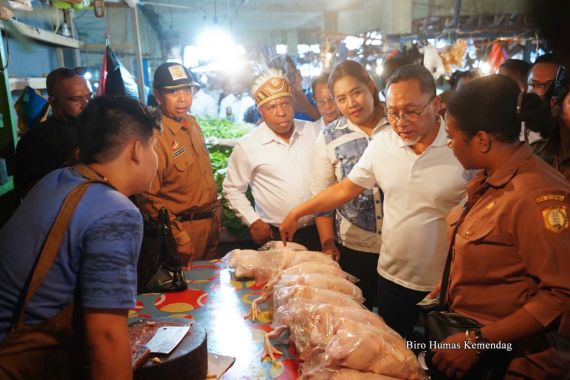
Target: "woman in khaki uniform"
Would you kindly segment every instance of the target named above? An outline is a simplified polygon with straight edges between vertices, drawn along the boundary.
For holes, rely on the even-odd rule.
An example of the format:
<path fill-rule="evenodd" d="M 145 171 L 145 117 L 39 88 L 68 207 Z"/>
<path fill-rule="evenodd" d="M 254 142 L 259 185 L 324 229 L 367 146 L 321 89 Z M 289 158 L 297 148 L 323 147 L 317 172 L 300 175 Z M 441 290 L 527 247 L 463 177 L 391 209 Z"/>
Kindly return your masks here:
<path fill-rule="evenodd" d="M 568 362 L 562 347 L 570 336 L 570 230 L 568 220 L 568 211 L 570 204 L 570 185 L 563 176 L 533 154 L 529 145 L 518 141 L 521 122 L 526 122 L 527 127 L 536 128 L 534 124 L 548 119 L 548 114 L 535 95 L 520 93 L 517 85 L 509 78 L 497 74 L 475 80 L 463 89 L 450 101 L 446 118 L 449 143 L 458 159 L 466 169 L 483 169 L 468 185 L 468 198 L 466 203 L 455 208 L 448 217 L 450 230 L 460 223 L 456 231 L 447 302 L 451 311 L 471 317 L 484 325 L 481 329 L 453 335 L 446 339 L 444 343 L 458 343 L 462 349 L 452 350 L 435 350 L 433 361 L 440 371 L 452 378 L 463 377 L 478 360 L 480 351 L 465 348 L 465 342 L 488 343 L 512 343 L 511 360 L 504 379 L 567 379 L 569 375 Z"/>

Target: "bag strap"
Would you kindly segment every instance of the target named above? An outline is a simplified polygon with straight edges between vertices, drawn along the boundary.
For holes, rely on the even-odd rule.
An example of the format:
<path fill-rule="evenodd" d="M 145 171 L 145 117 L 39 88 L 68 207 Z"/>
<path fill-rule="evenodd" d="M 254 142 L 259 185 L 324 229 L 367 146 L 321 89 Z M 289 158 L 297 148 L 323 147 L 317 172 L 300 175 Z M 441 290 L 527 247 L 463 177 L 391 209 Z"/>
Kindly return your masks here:
<path fill-rule="evenodd" d="M 445 307 L 447 302 L 446 298 L 449 285 L 449 280 L 451 264 L 455 246 L 455 239 L 459 228 L 469 211 L 473 206 L 482 196 L 486 192 L 490 186 L 487 181 L 484 181 L 473 195 L 464 206 L 464 208 L 453 230 L 446 261 L 442 277 L 439 298 L 439 308 L 441 311 Z"/>
<path fill-rule="evenodd" d="M 15 322 L 12 326 L 11 331 L 15 331 L 24 326 L 24 314 L 25 308 L 44 280 L 56 257 L 76 207 L 88 188 L 93 183 L 103 183 L 111 186 L 103 177 L 103 179 L 85 165 L 78 165 L 73 168 L 88 179 L 74 188 L 66 197 L 47 236 L 37 261 L 33 269 L 29 285 L 22 303 L 17 311 Z"/>

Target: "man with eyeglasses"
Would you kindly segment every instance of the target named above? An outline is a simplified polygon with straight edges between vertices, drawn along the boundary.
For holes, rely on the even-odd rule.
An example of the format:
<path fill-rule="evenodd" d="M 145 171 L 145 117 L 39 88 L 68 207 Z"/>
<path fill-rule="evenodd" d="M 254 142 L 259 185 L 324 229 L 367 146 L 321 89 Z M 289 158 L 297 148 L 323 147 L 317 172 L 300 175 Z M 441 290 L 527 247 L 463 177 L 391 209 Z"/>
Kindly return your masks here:
<path fill-rule="evenodd" d="M 445 216 L 450 209 L 459 203 L 465 194 L 465 186 L 468 176 L 447 145 L 447 141 L 444 122 L 439 115 L 440 99 L 436 95 L 436 86 L 430 71 L 420 65 L 407 65 L 398 69 L 389 79 L 386 94 L 386 117 L 392 128 L 385 128 L 376 135 L 356 165 L 343 181 L 326 189 L 307 202 L 293 209 L 283 222 L 280 229 L 282 240 L 288 240 L 293 236 L 297 219 L 304 215 L 336 208 L 359 195 L 364 190 L 379 186 L 384 193 L 382 240 L 377 268 L 378 274 L 378 312 L 390 326 L 406 339 L 413 339 L 413 328 L 420 312 L 417 304 L 440 282 L 447 251 L 446 227 Z"/>
<path fill-rule="evenodd" d="M 264 122 L 238 141 L 231 154 L 223 187 L 223 193 L 227 200 L 229 206 L 248 227 L 253 241 L 258 245 L 262 245 L 269 241 L 279 239 L 278 227 L 288 210 L 310 198 L 310 162 L 317 137 L 320 131 L 315 123 L 294 119 L 293 100 L 289 83 L 281 71 L 273 69 L 269 69 L 256 79 L 252 89 L 252 93 Z M 320 250 L 320 243 L 318 233 L 314 223 L 314 215 L 302 219 L 299 223 L 299 233 L 295 241 L 311 250 Z M 250 186 L 256 207 L 254 207 L 245 194 Z"/>
<path fill-rule="evenodd" d="M 15 186 L 18 194 L 23 198 L 35 183 L 51 171 L 73 164 L 77 161 L 77 141 L 76 122 L 79 115 L 92 97 L 92 89 L 88 80 L 83 75 L 87 72 L 84 67 L 69 68 L 61 67 L 50 72 L 46 79 L 46 84 L 48 99 L 52 112 L 46 121 L 24 134 L 18 143 L 16 150 Z"/>
<path fill-rule="evenodd" d="M 318 110 L 321 116 L 315 123 L 319 125 L 321 131 L 329 124 L 338 118 L 339 114 L 339 111 L 334 98 L 328 86 L 329 73 L 323 73 L 312 82 L 312 89 Z"/>
<path fill-rule="evenodd" d="M 555 54 L 547 53 L 537 58 L 529 73 L 527 84 L 529 93 L 534 93 L 544 100 L 549 95 L 548 92 L 555 78 L 560 62 L 559 58 Z"/>

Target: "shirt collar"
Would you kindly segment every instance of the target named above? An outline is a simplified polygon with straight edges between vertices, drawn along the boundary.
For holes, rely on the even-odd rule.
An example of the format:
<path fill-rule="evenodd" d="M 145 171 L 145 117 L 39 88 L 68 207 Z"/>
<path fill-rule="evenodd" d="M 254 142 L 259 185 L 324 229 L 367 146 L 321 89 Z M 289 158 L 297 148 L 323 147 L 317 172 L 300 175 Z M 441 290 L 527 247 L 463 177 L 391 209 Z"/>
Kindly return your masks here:
<path fill-rule="evenodd" d="M 497 171 L 487 178 L 487 182 L 494 187 L 502 187 L 511 180 L 518 171 L 522 164 L 532 156 L 533 152 L 531 147 L 526 142 L 520 142 L 514 153 Z"/>
<path fill-rule="evenodd" d="M 445 130 L 445 123 L 444 119 L 439 116 L 438 117 L 439 125 L 439 129 L 437 134 L 433 142 L 428 146 L 426 150 L 431 148 L 432 146 L 435 147 L 447 146 L 447 138 Z M 408 146 L 398 135 L 399 147 L 402 148 L 408 147 Z"/>
<path fill-rule="evenodd" d="M 162 124 L 163 128 L 168 128 L 173 134 L 177 134 L 183 127 L 188 130 L 192 129 L 191 128 L 191 124 L 189 120 L 189 118 L 183 118 L 183 120 L 179 122 L 163 114 L 162 117 Z"/>
<path fill-rule="evenodd" d="M 260 134 L 259 136 L 262 144 L 267 144 L 272 142 L 276 142 L 286 144 L 286 142 L 276 135 L 274 131 L 266 124 L 268 123 L 264 122 L 256 128 L 260 129 Z M 304 132 L 304 125 L 296 120 L 294 120 L 293 132 L 289 141 L 292 142 L 296 134 L 297 135 L 302 136 Z"/>
<path fill-rule="evenodd" d="M 339 121 L 343 120 L 345 122 L 339 122 L 335 127 L 335 129 L 344 129 L 349 128 L 353 130 L 360 131 L 361 131 L 361 129 L 346 118 L 342 117 Z M 388 125 L 388 123 L 384 115 L 378 122 L 374 128 L 372 132 L 372 136 L 373 136 L 386 126 Z"/>

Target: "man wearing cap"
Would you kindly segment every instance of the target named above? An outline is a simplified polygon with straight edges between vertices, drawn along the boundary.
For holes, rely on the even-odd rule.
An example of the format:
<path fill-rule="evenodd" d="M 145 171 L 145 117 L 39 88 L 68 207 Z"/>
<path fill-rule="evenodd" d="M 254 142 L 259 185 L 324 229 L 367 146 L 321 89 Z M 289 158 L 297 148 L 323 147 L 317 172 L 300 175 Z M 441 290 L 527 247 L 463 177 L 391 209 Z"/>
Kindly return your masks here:
<path fill-rule="evenodd" d="M 53 112 L 44 123 L 24 134 L 18 143 L 16 150 L 16 159 L 15 182 L 16 190 L 20 197 L 24 197 L 31 188 L 43 177 L 50 172 L 76 162 L 76 155 L 77 139 L 75 123 L 79 115 L 92 97 L 92 91 L 90 83 L 83 75 L 86 71 L 84 67 L 69 68 L 61 67 L 50 72 L 46 79 L 46 84 L 48 95 L 48 101 Z"/>
<path fill-rule="evenodd" d="M 320 128 L 314 123 L 294 119 L 293 101 L 289 83 L 281 71 L 274 69 L 270 69 L 256 79 L 251 91 L 264 122 L 237 142 L 230 157 L 226 177 L 223 184 L 223 192 L 228 201 L 229 206 L 247 226 L 255 243 L 261 245 L 271 240 L 279 240 L 278 227 L 290 208 L 310 199 L 310 162 L 314 145 Z M 295 236 L 295 241 L 312 250 L 320 250 L 318 234 L 314 225 L 313 215 L 299 219 L 300 234 Z M 255 203 L 255 209 L 244 194 L 250 186 Z"/>
<path fill-rule="evenodd" d="M 191 73 L 182 65 L 175 63 L 164 63 L 157 68 L 154 75 L 154 94 L 162 114 L 162 134 L 157 134 L 158 169 L 149 191 L 139 196 L 137 201 L 143 213 L 156 217 L 160 209 L 164 207 L 168 210 L 179 255 L 186 265 L 191 261 L 215 258 L 219 235 L 221 210 L 208 153 L 200 126 L 188 112 L 192 104 L 192 86 L 198 85 L 192 79 Z"/>

